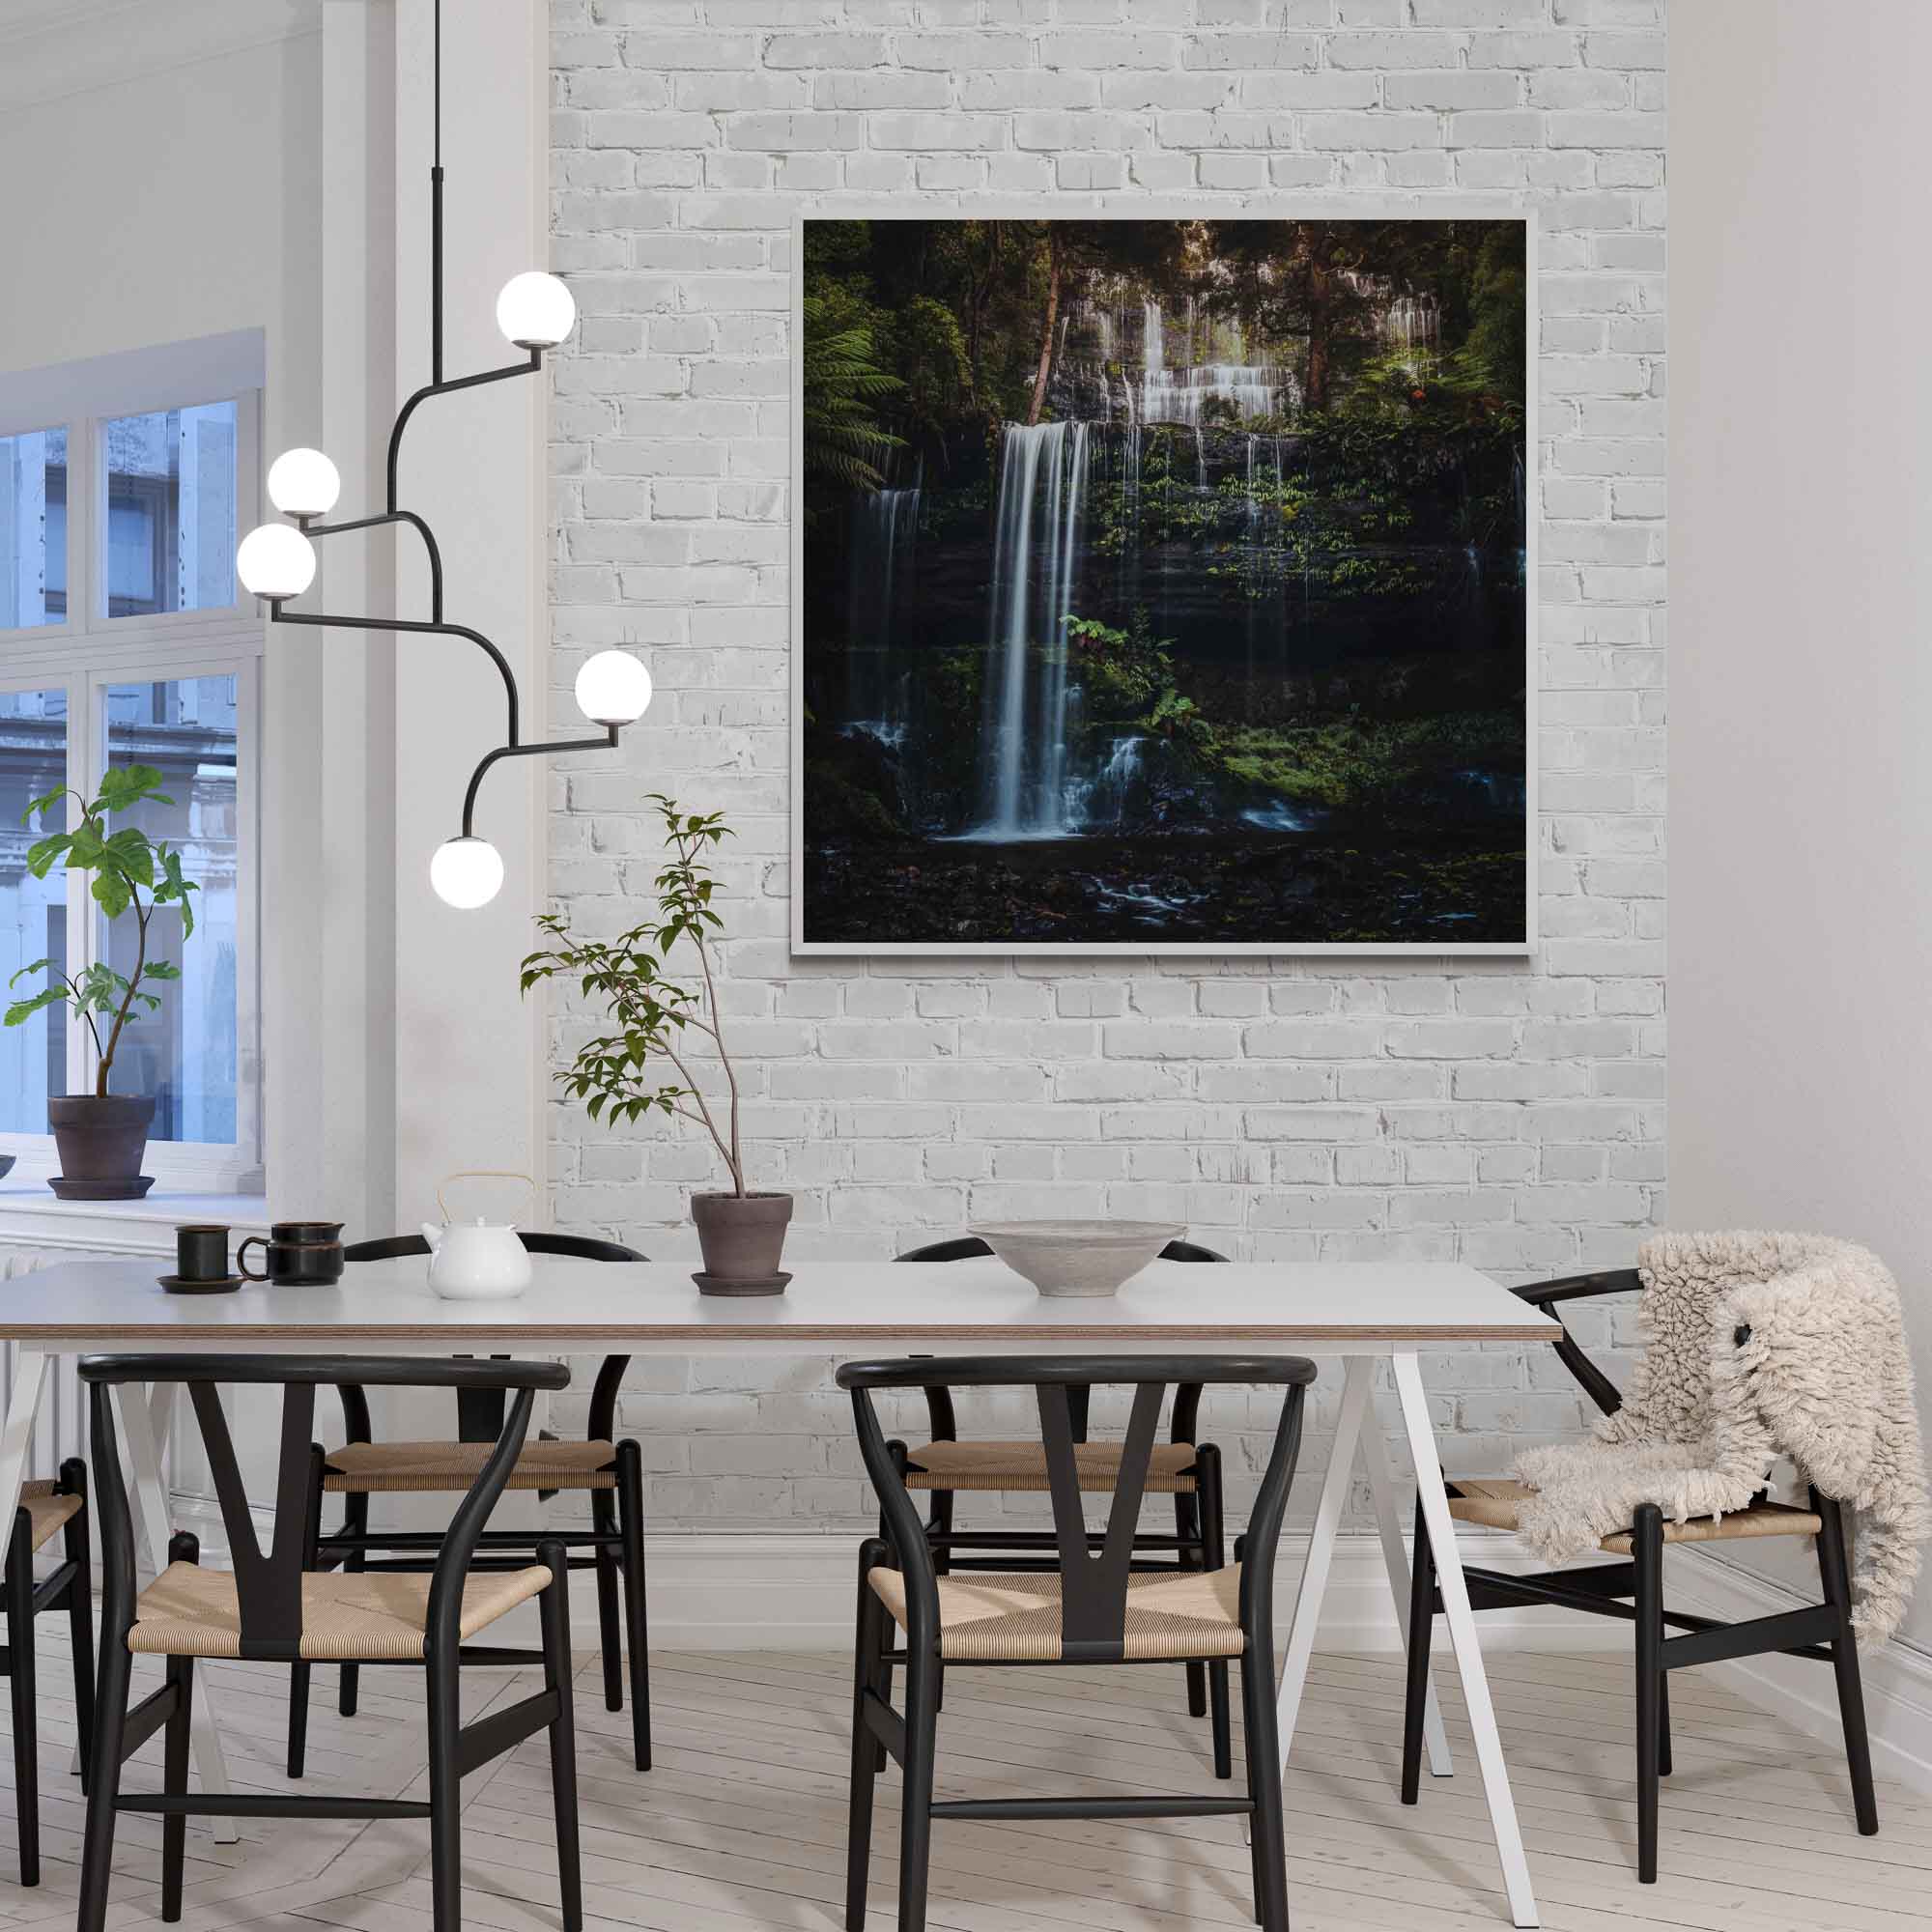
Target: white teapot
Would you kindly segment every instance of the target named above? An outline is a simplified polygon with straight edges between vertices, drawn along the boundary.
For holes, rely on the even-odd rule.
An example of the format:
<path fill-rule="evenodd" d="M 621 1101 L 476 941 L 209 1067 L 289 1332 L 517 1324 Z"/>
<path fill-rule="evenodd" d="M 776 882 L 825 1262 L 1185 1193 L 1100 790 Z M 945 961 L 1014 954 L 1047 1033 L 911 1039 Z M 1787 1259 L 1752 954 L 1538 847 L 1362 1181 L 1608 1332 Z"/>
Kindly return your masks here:
<path fill-rule="evenodd" d="M 497 1178 L 524 1180 L 534 1201 L 535 1185 L 529 1176 L 511 1171 L 469 1170 L 448 1176 L 437 1191 L 438 1204 L 444 1217 L 441 1225 L 423 1223 L 420 1230 L 431 1250 L 428 1283 L 440 1298 L 458 1300 L 509 1299 L 521 1294 L 533 1278 L 529 1258 L 513 1223 L 494 1224 L 479 1218 L 468 1223 L 451 1221 L 441 1186 L 460 1179 Z"/>

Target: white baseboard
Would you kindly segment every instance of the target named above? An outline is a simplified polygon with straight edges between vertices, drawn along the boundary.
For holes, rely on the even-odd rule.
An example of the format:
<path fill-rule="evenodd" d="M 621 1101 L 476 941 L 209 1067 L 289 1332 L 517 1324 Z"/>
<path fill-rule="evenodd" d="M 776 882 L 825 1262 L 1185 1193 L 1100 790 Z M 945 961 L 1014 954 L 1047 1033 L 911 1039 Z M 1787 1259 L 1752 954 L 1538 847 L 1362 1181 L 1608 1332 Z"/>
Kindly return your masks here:
<path fill-rule="evenodd" d="M 652 1642 L 671 1650 L 842 1649 L 852 1641 L 858 1538 L 850 1534 L 703 1534 L 653 1536 L 649 1546 Z M 1932 1658 L 1895 1640 L 1861 1662 L 1876 1771 L 1919 1790 L 1932 1792 Z M 1338 1544 L 1318 1639 L 1320 1649 L 1392 1652 L 1400 1645 L 1378 1541 L 1371 1531 L 1345 1533 Z M 1828 1666 L 1804 1660 L 1772 1657 L 1712 1666 L 1737 1694 L 1828 1743 L 1840 1739 L 1834 1682 Z M 1669 1601 L 1693 1612 L 1735 1622 L 1801 1606 L 1799 1595 L 1700 1551 L 1673 1561 Z M 1549 1607 L 1485 1612 L 1481 1625 L 1486 1644 L 1502 1649 L 1630 1652 L 1629 1625 Z M 1466 1562 L 1500 1571 L 1543 1568 L 1508 1536 L 1464 1530 L 1461 1543 Z M 1306 1535 L 1284 1535 L 1277 1591 L 1278 1622 L 1284 1636 L 1306 1549 Z M 580 1645 L 594 1650 L 598 1638 L 588 1578 L 574 1578 L 573 1618 Z M 1446 1649 L 1446 1632 L 1437 1624 L 1436 1648 Z"/>
<path fill-rule="evenodd" d="M 652 1642 L 671 1649 L 844 1649 L 853 1639 L 859 1537 L 850 1533 L 653 1535 L 648 1549 Z M 1319 1637 L 1321 1648 L 1393 1652 L 1400 1644 L 1378 1539 L 1370 1531 L 1343 1535 L 1334 1559 Z M 1624 1628 L 1542 1607 L 1488 1613 L 1483 1630 L 1514 1647 L 1568 1650 L 1629 1645 Z M 1306 1534 L 1283 1536 L 1277 1586 L 1278 1622 L 1285 1633 L 1307 1547 Z M 1501 1570 L 1538 1567 L 1518 1552 L 1513 1538 L 1472 1532 L 1463 1542 L 1469 1560 Z M 596 1642 L 589 1577 L 573 1577 L 573 1620 L 582 1641 Z"/>
<path fill-rule="evenodd" d="M 1861 1668 L 1875 1771 L 1922 1792 L 1932 1793 L 1932 1657 L 1894 1638 L 1876 1653 L 1861 1655 Z M 1833 1674 L 1826 1663 L 1779 1655 L 1736 1661 L 1713 1667 L 1726 1686 L 1756 1706 L 1781 1718 L 1807 1734 L 1836 1745 L 1842 1739 Z M 1676 1607 L 1730 1622 L 1770 1615 L 1804 1606 L 1799 1594 L 1720 1559 L 1700 1554 L 1701 1560 L 1677 1567 L 1668 1601 Z"/>

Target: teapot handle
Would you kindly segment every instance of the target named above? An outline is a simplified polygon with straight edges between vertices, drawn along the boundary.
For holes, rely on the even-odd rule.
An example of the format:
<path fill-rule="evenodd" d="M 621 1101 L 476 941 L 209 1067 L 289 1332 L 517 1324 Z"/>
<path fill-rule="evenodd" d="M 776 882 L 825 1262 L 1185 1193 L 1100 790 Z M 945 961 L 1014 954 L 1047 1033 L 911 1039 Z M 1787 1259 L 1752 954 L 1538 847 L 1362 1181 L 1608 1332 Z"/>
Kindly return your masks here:
<path fill-rule="evenodd" d="M 482 1178 L 518 1179 L 523 1181 L 529 1190 L 532 1207 L 535 1203 L 537 1191 L 533 1178 L 525 1172 L 513 1170 L 462 1170 L 445 1177 L 436 1187 L 438 1205 L 446 1225 L 451 1218 L 442 1191 L 444 1186 L 458 1179 Z"/>

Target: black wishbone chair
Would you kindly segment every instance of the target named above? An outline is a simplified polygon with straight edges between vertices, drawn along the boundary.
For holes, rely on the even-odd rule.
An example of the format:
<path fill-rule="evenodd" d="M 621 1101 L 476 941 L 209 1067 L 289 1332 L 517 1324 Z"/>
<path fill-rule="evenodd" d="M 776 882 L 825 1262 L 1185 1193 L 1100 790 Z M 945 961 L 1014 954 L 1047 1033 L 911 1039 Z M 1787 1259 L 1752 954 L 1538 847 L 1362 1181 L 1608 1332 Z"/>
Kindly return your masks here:
<path fill-rule="evenodd" d="M 23 1483 L 5 1557 L 4 1599 L 8 1641 L 0 1656 L 0 1667 L 10 1679 L 20 1886 L 27 1889 L 40 1883 L 40 1835 L 38 1774 L 38 1687 L 34 1630 L 39 1615 L 65 1609 L 69 1617 L 76 1717 L 82 1766 L 86 1764 L 92 1730 L 95 1664 L 86 1466 L 79 1459 L 63 1462 L 58 1480 L 29 1480 Z M 43 1578 L 35 1579 L 34 1557 L 58 1534 L 64 1539 L 60 1560 Z"/>
<path fill-rule="evenodd" d="M 122 1355 L 84 1357 L 77 1372 L 90 1390 L 95 1498 L 100 1524 L 103 1580 L 101 1645 L 76 1932 L 100 1932 L 105 1920 L 118 1811 L 158 1812 L 163 1821 L 161 1919 L 182 1918 L 185 1820 L 191 1816 L 430 1820 L 434 1932 L 458 1932 L 461 1913 L 460 1806 L 462 1777 L 541 1730 L 548 1731 L 564 1930 L 581 1932 L 582 1913 L 566 1570 L 561 1545 L 545 1540 L 531 1568 L 478 1574 L 471 1561 L 487 1519 L 517 1463 L 538 1390 L 567 1387 L 568 1370 L 556 1363 L 224 1355 Z M 426 1670 L 429 1801 L 250 1794 L 190 1796 L 187 1784 L 195 1659 L 289 1662 L 329 1659 Z M 328 1575 L 307 1570 L 314 1395 L 319 1382 L 511 1392 L 507 1421 L 451 1522 L 429 1577 Z M 173 1536 L 166 1568 L 137 1595 L 131 1519 L 109 1394 L 128 1384 L 139 1401 L 148 1383 L 187 1385 L 231 1549 L 233 1572 L 201 1569 L 194 1535 Z M 271 1545 L 262 1549 L 220 1399 L 221 1384 L 279 1385 L 283 1392 Z M 535 1662 L 544 1667 L 543 1690 L 463 1725 L 458 1686 L 460 1664 Z M 541 1654 L 470 1643 L 489 1625 L 532 1598 L 540 1605 Z M 155 1732 L 165 1730 L 162 1792 L 125 1796 L 120 1789 L 124 1764 Z M 135 1654 L 165 1658 L 165 1683 L 129 1709 L 130 1669 Z"/>
<path fill-rule="evenodd" d="M 614 1440 L 618 1395 L 630 1356 L 607 1356 L 592 1385 L 586 1440 L 562 1440 L 544 1433 L 527 1443 L 506 1486 L 513 1491 L 536 1491 L 542 1500 L 560 1492 L 588 1492 L 591 1528 L 550 1532 L 485 1529 L 474 1569 L 515 1568 L 526 1562 L 540 1534 L 571 1550 L 570 1568 L 595 1572 L 606 1708 L 623 1709 L 625 1649 L 629 1654 L 635 1764 L 642 1772 L 651 1768 L 642 1457 L 635 1439 Z M 504 1399 L 499 1391 L 458 1389 L 456 1441 L 374 1441 L 369 1405 L 363 1389 L 348 1383 L 338 1389 L 345 1419 L 345 1444 L 324 1451 L 312 1484 L 311 1508 L 317 1530 L 309 1566 L 349 1572 L 426 1572 L 442 1539 L 440 1531 L 370 1529 L 371 1493 L 459 1493 L 468 1488 L 501 1426 Z M 590 1237 L 520 1231 L 527 1252 L 602 1263 L 643 1262 L 647 1257 L 624 1245 Z M 293 1672 L 287 1768 L 292 1778 L 303 1773 L 310 1688 L 306 1665 Z M 419 1234 L 355 1242 L 344 1250 L 348 1264 L 430 1255 L 428 1243 Z M 339 1673 L 339 1711 L 352 1718 L 358 1707 L 359 1666 L 344 1662 Z M 324 1493 L 343 1495 L 343 1520 L 336 1532 L 319 1528 Z"/>
<path fill-rule="evenodd" d="M 956 1493 L 1040 1492 L 1048 1487 L 1041 1444 L 1028 1441 L 958 1439 L 955 1409 L 947 1387 L 924 1389 L 930 1441 L 915 1446 L 890 1445 L 903 1456 L 907 1487 L 930 1496 L 926 1535 L 938 1574 L 974 1570 L 1052 1570 L 1058 1565 L 1053 1532 L 1005 1529 L 963 1531 L 954 1528 Z M 1177 1387 L 1168 1442 L 1156 1444 L 1148 1479 L 1150 1492 L 1173 1494 L 1175 1534 L 1135 1532 L 1135 1555 L 1157 1558 L 1135 1568 L 1220 1569 L 1226 1561 L 1222 1463 L 1217 1445 L 1199 1442 L 1200 1385 Z M 1216 1776 L 1232 1777 L 1228 1668 L 1225 1662 L 1184 1665 L 1190 1716 L 1209 1716 Z M 1075 1387 L 1069 1397 L 1080 1484 L 1084 1490 L 1105 1492 L 1116 1482 L 1120 1445 L 1088 1441 L 1089 1390 Z M 895 1257 L 901 1263 L 945 1263 L 991 1257 L 995 1251 L 981 1237 L 967 1236 L 935 1242 Z M 1159 1260 L 1224 1264 L 1229 1258 L 1200 1244 L 1177 1239 L 1163 1247 Z M 1040 1551 L 1034 1556 L 992 1553 Z"/>
<path fill-rule="evenodd" d="M 898 1932 L 923 1932 L 933 1820 L 1120 1819 L 1236 1814 L 1250 1817 L 1257 1921 L 1268 1932 L 1289 1928 L 1273 1658 L 1272 1570 L 1298 1448 L 1304 1393 L 1316 1371 L 1304 1358 L 1208 1356 L 1155 1358 L 1086 1356 L 1055 1359 L 924 1358 L 842 1366 L 836 1379 L 852 1393 L 861 1452 L 881 1504 L 887 1535 L 866 1541 L 859 1561 L 846 1911 L 847 1932 L 864 1932 L 875 1782 L 888 1752 L 903 1769 Z M 933 1795 L 940 1675 L 960 1666 L 1154 1663 L 1213 1660 L 1240 1664 L 1248 1795 L 1053 1797 L 935 1802 Z M 873 1391 L 938 1388 L 1032 1389 L 1037 1403 L 1059 1566 L 942 1576 L 915 1502 L 873 1407 Z M 1233 1569 L 1148 1573 L 1133 1566 L 1134 1539 L 1167 1387 L 1224 1383 L 1279 1387 L 1284 1397 L 1271 1452 Z M 1099 1547 L 1085 1523 L 1074 1421 L 1074 1391 L 1117 1383 L 1134 1389 Z M 903 1714 L 890 1703 L 893 1669 L 904 1670 Z"/>
<path fill-rule="evenodd" d="M 1720 1517 L 1669 1520 L 1654 1503 L 1638 1506 L 1629 1528 L 1602 1538 L 1601 1549 L 1625 1561 L 1523 1575 L 1463 1567 L 1473 1611 L 1540 1604 L 1626 1620 L 1634 1624 L 1639 1882 L 1655 1883 L 1658 1872 L 1660 1779 L 1672 1772 L 1667 1672 L 1751 1655 L 1785 1654 L 1833 1663 L 1859 1833 L 1872 1836 L 1879 1828 L 1854 1628 L 1847 1540 L 1841 1506 L 1812 1486 L 1804 1510 L 1771 1501 L 1762 1492 L 1747 1508 Z M 1815 1537 L 1823 1603 L 1734 1625 L 1664 1608 L 1662 1558 L 1665 1548 L 1789 1536 Z M 1441 1608 L 1429 1535 L 1417 1506 L 1401 1800 L 1417 1804 L 1433 1616 Z M 1451 1519 L 1507 1531 L 1517 1527 L 1519 1507 L 1531 1492 L 1515 1479 L 1457 1477 L 1445 1480 Z M 1512 1293 L 1561 1323 L 1563 1303 L 1641 1291 L 1640 1273 L 1634 1268 L 1594 1272 L 1517 1287 Z M 1614 1414 L 1623 1402 L 1619 1390 L 1564 1327 L 1554 1350 L 1600 1411 Z"/>

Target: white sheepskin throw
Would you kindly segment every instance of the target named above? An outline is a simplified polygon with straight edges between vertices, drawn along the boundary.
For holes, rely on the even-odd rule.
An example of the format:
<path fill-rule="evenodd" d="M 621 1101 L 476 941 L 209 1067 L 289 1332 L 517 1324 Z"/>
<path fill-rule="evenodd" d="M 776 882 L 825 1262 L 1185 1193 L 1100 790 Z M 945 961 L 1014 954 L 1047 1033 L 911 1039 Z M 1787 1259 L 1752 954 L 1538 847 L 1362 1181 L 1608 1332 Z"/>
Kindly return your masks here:
<path fill-rule="evenodd" d="M 1628 1527 L 1636 1505 L 1655 1502 L 1674 1520 L 1744 1510 L 1780 1456 L 1788 1456 L 1820 1492 L 1857 1512 L 1854 1621 L 1861 1649 L 1884 1642 L 1906 1613 L 1932 1520 L 1910 1360 L 1897 1288 L 1886 1265 L 1862 1247 L 1827 1237 L 1791 1234 L 1662 1235 L 1642 1245 L 1639 1318 L 1645 1348 L 1622 1408 L 1597 1422 L 1594 1441 L 1528 1451 L 1516 1463 L 1517 1476 L 1539 1492 L 1520 1512 L 1520 1533 L 1544 1559 L 1558 1564 L 1595 1548 L 1601 1537 Z"/>

